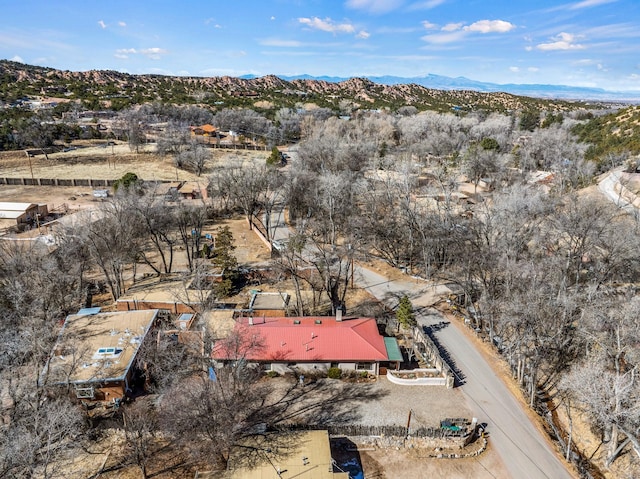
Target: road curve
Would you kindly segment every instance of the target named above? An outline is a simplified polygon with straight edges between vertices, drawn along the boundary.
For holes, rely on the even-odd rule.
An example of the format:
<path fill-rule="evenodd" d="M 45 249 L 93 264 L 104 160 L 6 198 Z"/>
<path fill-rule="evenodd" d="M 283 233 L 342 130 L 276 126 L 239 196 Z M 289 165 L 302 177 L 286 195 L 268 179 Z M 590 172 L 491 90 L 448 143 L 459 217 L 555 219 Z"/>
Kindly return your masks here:
<path fill-rule="evenodd" d="M 570 479 L 574 477 L 568 470 L 564 462 L 556 455 L 551 446 L 525 413 L 522 406 L 502 381 L 496 375 L 490 364 L 476 349 L 470 339 L 459 329 L 465 326 L 457 324 L 449 324 L 433 333 L 437 340 L 447 351 L 455 364 L 455 369 L 461 372 L 464 383 L 461 387 L 471 410 L 481 423 L 486 423 L 492 445 L 500 456 L 512 479 Z M 391 307 L 395 307 L 399 296 L 406 294 L 410 297 L 414 305 L 426 306 L 425 296 L 429 295 L 429 287 L 418 284 L 414 281 L 389 281 L 383 276 L 368 269 L 358 266 L 355 271 L 355 282 Z M 422 326 L 440 323 L 446 319 L 437 310 L 426 308 L 416 316 Z"/>

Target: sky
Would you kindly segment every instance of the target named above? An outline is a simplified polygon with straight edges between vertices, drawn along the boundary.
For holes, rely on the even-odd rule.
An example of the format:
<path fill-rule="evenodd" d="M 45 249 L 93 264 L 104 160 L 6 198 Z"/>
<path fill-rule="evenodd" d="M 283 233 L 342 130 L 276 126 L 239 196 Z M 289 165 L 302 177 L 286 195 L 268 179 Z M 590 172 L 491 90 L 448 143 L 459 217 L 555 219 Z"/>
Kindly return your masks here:
<path fill-rule="evenodd" d="M 391 75 L 410 78 L 434 74 L 496 83 L 549 84 L 604 88 L 613 91 L 640 90 L 640 0 L 578 0 L 574 1 L 526 0 L 193 0 L 186 1 L 111 0 L 91 3 L 78 0 L 0 0 L 0 58 L 72 71 L 99 70 L 193 76 L 300 75 L 350 77 Z"/>

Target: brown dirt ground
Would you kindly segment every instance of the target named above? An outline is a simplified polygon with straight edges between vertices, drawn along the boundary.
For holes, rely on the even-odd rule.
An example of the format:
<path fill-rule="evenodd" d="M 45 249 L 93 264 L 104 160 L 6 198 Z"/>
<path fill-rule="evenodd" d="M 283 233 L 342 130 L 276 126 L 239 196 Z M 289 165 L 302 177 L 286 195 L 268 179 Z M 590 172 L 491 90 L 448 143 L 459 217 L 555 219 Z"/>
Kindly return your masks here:
<path fill-rule="evenodd" d="M 171 157 L 161 157 L 155 154 L 155 145 L 148 145 L 141 149 L 139 154 L 133 153 L 126 144 L 118 144 L 112 148 L 95 146 L 72 151 L 49 154 L 47 159 L 42 155 L 31 158 L 31 167 L 24 151 L 0 152 L 0 177 L 30 178 L 32 170 L 34 178 L 79 179 L 118 179 L 128 172 L 136 173 L 140 178 L 148 181 L 159 180 L 197 180 L 197 176 L 189 172 L 177 169 Z M 205 169 L 205 175 L 211 172 L 216 165 L 232 161 L 241 163 L 265 161 L 269 152 L 240 150 L 211 150 L 211 159 Z"/>
<path fill-rule="evenodd" d="M 360 457 L 366 479 L 390 479 L 403 478 L 426 479 L 436 478 L 459 479 L 505 479 L 509 477 L 501 462 L 500 458 L 490 447 L 478 457 L 461 459 L 440 459 L 428 457 L 433 451 L 418 449 L 378 449 L 371 451 L 360 451 Z"/>

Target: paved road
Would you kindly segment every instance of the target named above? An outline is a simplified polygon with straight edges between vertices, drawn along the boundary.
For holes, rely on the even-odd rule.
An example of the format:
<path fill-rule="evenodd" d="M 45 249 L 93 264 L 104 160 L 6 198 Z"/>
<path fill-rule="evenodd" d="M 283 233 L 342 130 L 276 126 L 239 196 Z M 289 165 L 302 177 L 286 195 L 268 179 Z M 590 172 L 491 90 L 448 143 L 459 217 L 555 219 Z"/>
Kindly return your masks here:
<path fill-rule="evenodd" d="M 448 352 L 455 370 L 460 372 L 463 383 L 461 389 L 467 399 L 469 407 L 481 423 L 487 423 L 487 430 L 491 436 L 491 443 L 502 459 L 512 479 L 569 479 L 573 477 L 525 413 L 521 405 L 494 372 L 491 366 L 475 348 L 473 344 L 458 328 L 465 326 L 450 324 L 433 332 L 437 340 Z M 390 281 L 384 276 L 356 264 L 354 274 L 355 282 L 391 308 L 395 308 L 401 296 L 407 294 L 414 306 L 422 311 L 417 318 L 424 327 L 446 320 L 438 311 L 430 308 L 437 296 L 446 294 L 447 287 L 434 287 L 411 278 Z M 279 222 L 274 238 L 285 241 L 291 232 L 287 226 Z"/>
<path fill-rule="evenodd" d="M 615 186 L 619 183 L 620 179 L 621 169 L 613 170 L 602 180 L 598 184 L 599 189 L 609 200 L 629 214 L 636 215 L 639 213 L 637 208 L 620 195 L 619 191 L 616 191 Z"/>
<path fill-rule="evenodd" d="M 460 371 L 464 383 L 461 388 L 467 399 L 470 408 L 481 423 L 486 422 L 492 445 L 501 457 L 512 478 L 517 479 L 523 478 L 534 479 L 542 478 L 568 479 L 573 477 L 563 463 L 559 460 L 541 434 L 523 411 L 522 407 L 503 383 L 495 374 L 490 365 L 476 349 L 471 341 L 458 329 L 461 325 L 449 324 L 433 333 L 437 340 L 448 352 L 455 363 L 454 368 Z M 357 267 L 355 281 L 376 297 L 392 307 L 397 305 L 397 297 L 406 293 L 412 300 L 414 305 L 426 306 L 433 300 L 432 287 L 416 286 L 414 281 L 387 281 L 385 277 L 362 267 Z M 425 307 L 417 317 L 420 324 L 426 326 L 440 323 L 446 319 L 436 310 Z"/>

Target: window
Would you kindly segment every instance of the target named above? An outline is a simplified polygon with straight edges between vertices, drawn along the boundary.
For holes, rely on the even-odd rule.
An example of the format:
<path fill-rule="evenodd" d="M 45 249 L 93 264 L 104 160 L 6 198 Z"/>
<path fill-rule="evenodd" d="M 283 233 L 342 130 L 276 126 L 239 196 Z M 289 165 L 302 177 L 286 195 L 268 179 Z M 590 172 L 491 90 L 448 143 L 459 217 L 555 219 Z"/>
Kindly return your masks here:
<path fill-rule="evenodd" d="M 356 370 L 363 371 L 369 371 L 373 369 L 373 363 L 369 362 L 358 362 L 360 363 L 356 363 Z"/>
<path fill-rule="evenodd" d="M 93 399 L 95 395 L 94 396 L 94 391 L 93 387 L 76 387 L 76 397 L 79 399 Z"/>
<path fill-rule="evenodd" d="M 119 356 L 123 352 L 122 348 L 112 347 L 102 347 L 97 350 L 97 352 L 93 355 L 93 359 L 97 359 L 114 358 Z"/>

